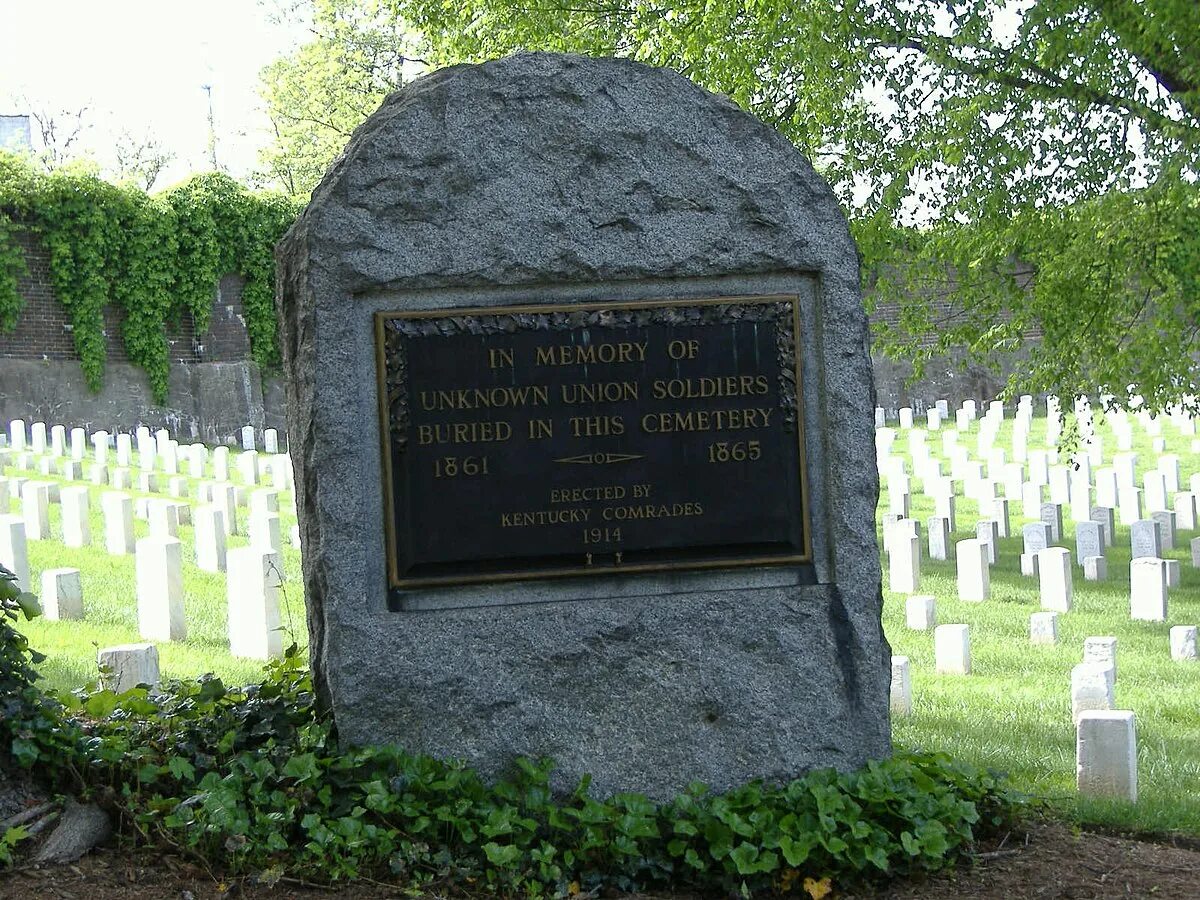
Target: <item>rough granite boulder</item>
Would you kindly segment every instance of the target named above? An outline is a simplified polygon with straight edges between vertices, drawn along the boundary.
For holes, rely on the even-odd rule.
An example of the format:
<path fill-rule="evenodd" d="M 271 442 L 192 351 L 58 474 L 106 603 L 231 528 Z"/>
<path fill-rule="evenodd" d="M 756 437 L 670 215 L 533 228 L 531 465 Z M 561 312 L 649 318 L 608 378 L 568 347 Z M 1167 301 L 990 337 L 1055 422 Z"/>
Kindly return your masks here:
<path fill-rule="evenodd" d="M 820 765 L 850 769 L 889 753 L 890 650 L 882 632 L 880 576 L 874 524 L 878 487 L 873 438 L 873 392 L 856 248 L 831 190 L 789 142 L 730 103 L 670 71 L 621 60 L 525 53 L 485 64 L 450 67 L 405 85 L 359 128 L 278 250 L 280 314 L 313 668 L 321 699 L 331 705 L 343 740 L 399 743 L 412 750 L 467 760 L 489 777 L 507 770 L 517 754 L 554 757 L 558 790 L 590 772 L 597 794 L 634 789 L 665 799 L 697 779 L 721 789 L 758 777 L 779 781 Z M 807 574 L 785 568 L 622 576 L 415 591 L 402 612 L 388 609 L 372 316 L 379 310 L 776 294 L 800 297 L 806 443 L 814 561 Z"/>

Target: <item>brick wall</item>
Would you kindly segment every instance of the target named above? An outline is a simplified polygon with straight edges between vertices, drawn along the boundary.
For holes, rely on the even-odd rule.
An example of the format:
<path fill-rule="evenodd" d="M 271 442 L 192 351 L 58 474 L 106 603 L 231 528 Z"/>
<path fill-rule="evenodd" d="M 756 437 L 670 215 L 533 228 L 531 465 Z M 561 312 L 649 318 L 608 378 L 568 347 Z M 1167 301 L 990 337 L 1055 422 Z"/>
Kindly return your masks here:
<path fill-rule="evenodd" d="M 56 299 L 50 277 L 48 253 L 35 235 L 22 232 L 17 239 L 25 254 L 26 273 L 18 279 L 18 291 L 26 301 L 14 331 L 0 334 L 0 357 L 31 360 L 75 360 L 79 358 L 74 346 L 72 328 L 67 308 Z M 242 313 L 242 278 L 229 274 L 217 286 L 211 325 L 207 334 L 197 336 L 192 315 L 185 311 L 177 322 L 168 322 L 166 334 L 171 362 L 241 361 L 249 358 L 249 343 Z M 121 327 L 125 315 L 123 309 L 107 304 L 103 311 L 104 329 L 108 361 L 128 362 Z"/>

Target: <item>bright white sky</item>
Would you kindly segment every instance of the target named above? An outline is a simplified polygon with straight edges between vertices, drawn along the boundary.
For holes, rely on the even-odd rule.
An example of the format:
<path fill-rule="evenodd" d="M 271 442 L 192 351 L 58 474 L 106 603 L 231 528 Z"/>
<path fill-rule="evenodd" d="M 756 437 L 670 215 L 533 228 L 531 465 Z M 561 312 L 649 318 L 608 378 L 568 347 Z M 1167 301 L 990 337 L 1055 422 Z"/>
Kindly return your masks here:
<path fill-rule="evenodd" d="M 218 160 L 233 176 L 242 178 L 255 166 L 257 149 L 268 141 L 268 123 L 257 94 L 258 74 L 262 67 L 306 37 L 303 28 L 268 22 L 273 6 L 254 0 L 0 0 L 0 114 L 27 114 L 32 109 L 51 112 L 91 107 L 85 145 L 102 164 L 110 162 L 112 141 L 125 130 L 139 137 L 148 132 L 178 157 L 154 188 L 159 189 L 195 171 L 207 170 L 208 106 L 202 84 L 211 83 L 216 127 Z M 35 150 L 39 137 L 33 124 Z"/>

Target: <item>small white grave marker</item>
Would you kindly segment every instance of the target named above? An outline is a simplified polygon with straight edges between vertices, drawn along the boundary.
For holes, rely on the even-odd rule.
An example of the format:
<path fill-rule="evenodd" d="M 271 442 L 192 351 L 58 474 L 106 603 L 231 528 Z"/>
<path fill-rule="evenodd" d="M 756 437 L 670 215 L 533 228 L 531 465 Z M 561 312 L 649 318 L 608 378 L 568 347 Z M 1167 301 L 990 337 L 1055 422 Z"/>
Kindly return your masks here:
<path fill-rule="evenodd" d="M 160 678 L 157 648 L 151 643 L 136 643 L 105 648 L 98 651 L 97 663 L 101 672 L 100 681 L 101 687 L 119 694 L 143 684 L 152 687 L 158 684 Z"/>
<path fill-rule="evenodd" d="M 41 601 L 47 620 L 78 620 L 84 618 L 80 573 L 78 569 L 70 568 L 48 569 L 42 573 L 41 590 Z"/>
<path fill-rule="evenodd" d="M 935 627 L 934 635 L 936 672 L 944 674 L 970 674 L 971 668 L 970 640 L 968 626 L 964 624 L 948 624 Z"/>
<path fill-rule="evenodd" d="M 31 590 L 30 574 L 24 521 L 21 517 L 13 515 L 0 515 L 0 562 L 17 576 L 16 585 L 24 591 Z"/>
<path fill-rule="evenodd" d="M 1030 621 L 1030 639 L 1032 644 L 1042 644 L 1055 645 L 1058 641 L 1058 614 L 1054 612 L 1040 612 L 1031 614 Z"/>
<path fill-rule="evenodd" d="M 1085 796 L 1107 797 L 1136 802 L 1137 796 L 1137 761 L 1135 715 L 1131 710 L 1095 710 L 1082 713 L 1077 724 L 1077 790 Z"/>
<path fill-rule="evenodd" d="M 912 711 L 912 691 L 910 667 L 908 657 L 900 656 L 893 656 L 891 670 L 890 707 L 893 715 L 906 716 L 910 715 Z"/>
<path fill-rule="evenodd" d="M 906 598 L 906 624 L 911 629 L 925 631 L 932 629 L 936 624 L 936 602 L 933 596 L 919 595 Z"/>
<path fill-rule="evenodd" d="M 1071 674 L 1071 694 L 1073 719 L 1077 724 L 1083 712 L 1090 710 L 1108 710 L 1113 708 L 1115 704 L 1113 680 L 1109 676 L 1109 667 L 1096 663 L 1083 662 L 1073 667 Z"/>
<path fill-rule="evenodd" d="M 1180 661 L 1195 660 L 1197 656 L 1197 627 L 1192 625 L 1172 626 L 1169 633 L 1171 658 Z"/>

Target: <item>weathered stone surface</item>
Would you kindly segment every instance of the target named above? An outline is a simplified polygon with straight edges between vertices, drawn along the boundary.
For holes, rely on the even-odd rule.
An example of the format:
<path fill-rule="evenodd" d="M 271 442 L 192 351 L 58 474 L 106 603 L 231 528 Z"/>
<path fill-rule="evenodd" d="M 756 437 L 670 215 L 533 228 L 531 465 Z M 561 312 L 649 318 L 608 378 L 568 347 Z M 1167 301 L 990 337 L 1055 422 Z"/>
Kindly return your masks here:
<path fill-rule="evenodd" d="M 400 742 L 415 750 L 466 759 L 491 776 L 507 769 L 517 754 L 554 756 L 562 789 L 589 771 L 598 794 L 631 789 L 666 798 L 697 778 L 721 789 L 755 777 L 781 780 L 818 765 L 850 768 L 889 752 L 890 650 L 882 633 L 871 381 L 856 251 L 832 192 L 791 144 L 727 102 L 673 73 L 625 61 L 529 53 L 478 66 L 447 68 L 405 86 L 358 130 L 279 249 L 279 303 L 289 394 L 288 434 L 295 470 L 312 659 L 318 690 L 350 742 Z M 387 609 L 373 323 L 374 311 L 553 303 L 694 298 L 789 292 L 799 297 L 805 425 L 813 541 L 813 567 L 616 576 L 408 592 L 399 613 Z"/>
<path fill-rule="evenodd" d="M 107 814 L 95 804 L 82 805 L 68 800 L 59 821 L 47 840 L 38 851 L 36 862 L 40 864 L 50 863 L 63 864 L 74 862 L 110 836 L 112 832 L 111 823 Z"/>

